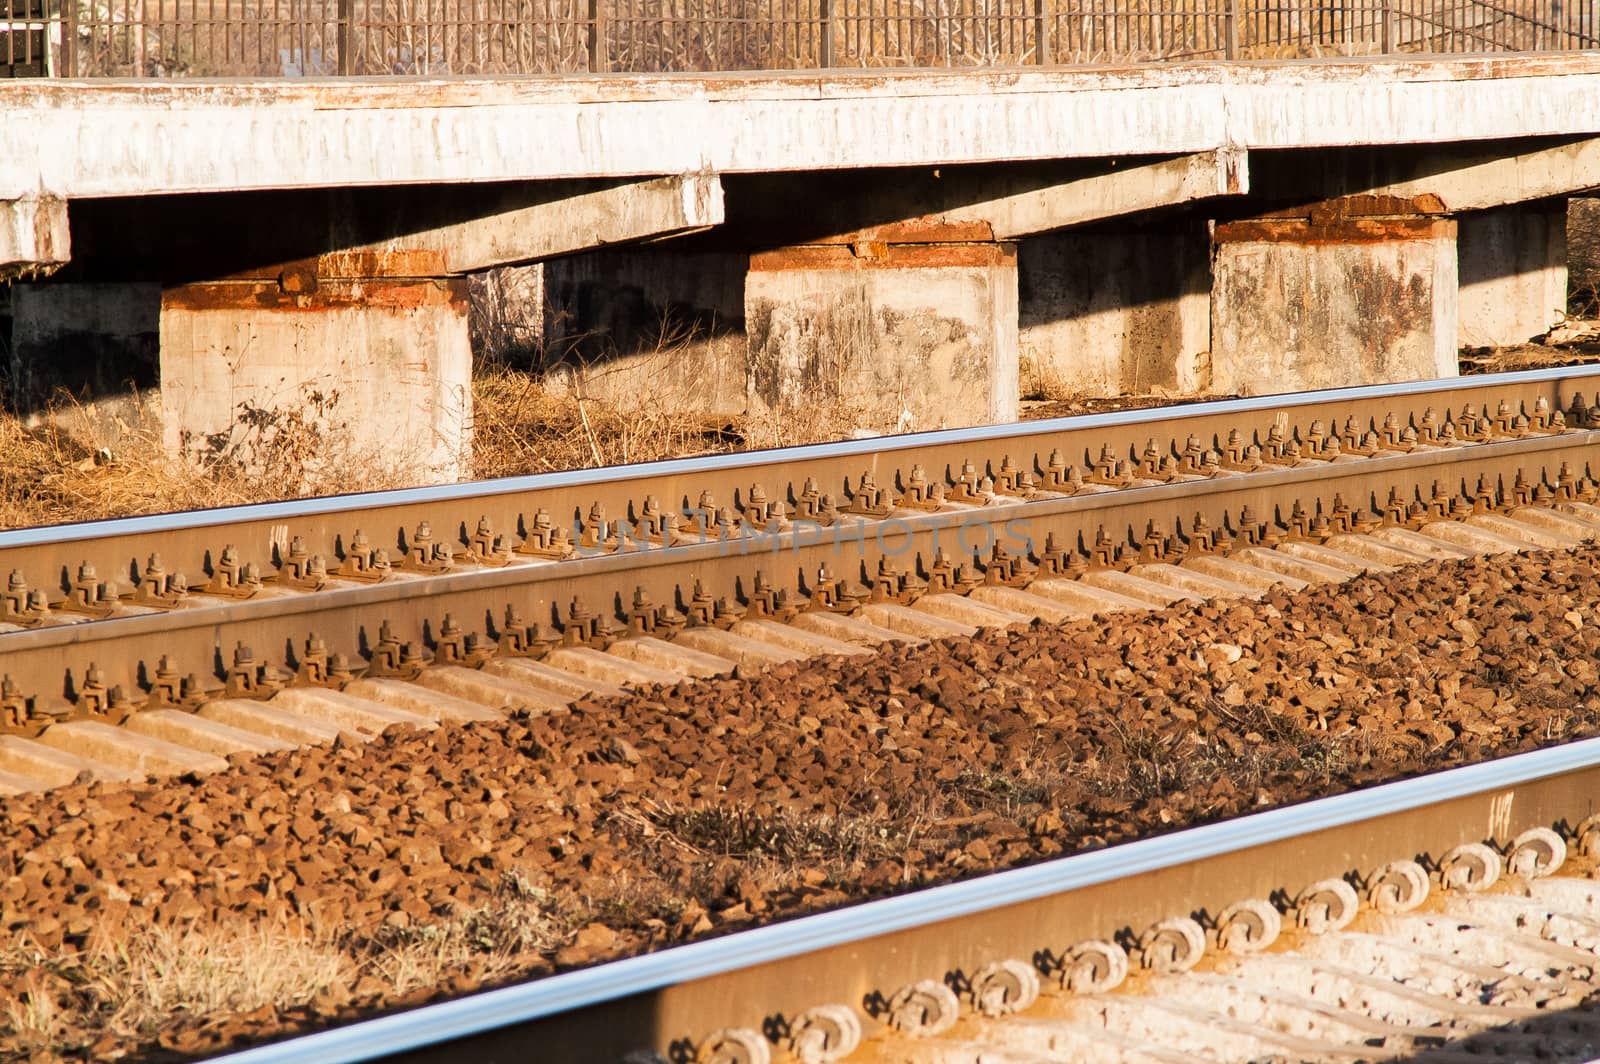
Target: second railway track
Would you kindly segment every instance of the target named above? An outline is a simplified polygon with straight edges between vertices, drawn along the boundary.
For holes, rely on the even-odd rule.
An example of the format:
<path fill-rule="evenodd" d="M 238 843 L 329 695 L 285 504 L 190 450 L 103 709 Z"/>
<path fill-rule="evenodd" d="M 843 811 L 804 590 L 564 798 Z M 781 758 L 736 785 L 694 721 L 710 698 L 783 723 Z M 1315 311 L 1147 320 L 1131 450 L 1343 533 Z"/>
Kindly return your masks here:
<path fill-rule="evenodd" d="M 362 731 L 512 710 L 555 711 L 584 694 L 709 675 L 820 654 L 853 654 L 885 641 L 930 639 L 993 627 L 1326 582 L 1419 560 L 1575 544 L 1600 533 L 1594 463 L 1600 438 L 1600 371 L 1569 369 L 1193 406 L 461 486 L 0 533 L 0 572 L 10 574 L 0 611 L 0 788 L 22 792 L 91 775 L 113 779 L 220 767 L 220 756 Z"/>
<path fill-rule="evenodd" d="M 1595 858 L 1600 857 L 1600 740 L 1589 740 L 1318 800 L 633 958 L 250 1050 L 228 1060 L 256 1064 L 307 1060 L 562 1060 L 636 1064 L 768 1064 L 773 1061 L 921 1064 L 1171 1064 L 1178 1061 L 1470 1061 L 1484 1058 L 1590 1060 L 1600 1051 L 1600 892 Z"/>

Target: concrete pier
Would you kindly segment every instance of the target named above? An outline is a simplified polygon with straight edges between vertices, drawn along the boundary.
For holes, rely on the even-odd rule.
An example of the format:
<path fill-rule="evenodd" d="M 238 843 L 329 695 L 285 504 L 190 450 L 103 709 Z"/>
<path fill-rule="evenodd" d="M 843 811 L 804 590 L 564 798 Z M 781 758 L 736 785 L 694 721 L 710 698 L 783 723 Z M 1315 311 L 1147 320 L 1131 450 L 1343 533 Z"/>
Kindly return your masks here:
<path fill-rule="evenodd" d="M 840 418 L 853 427 L 877 431 L 906 431 L 1014 420 L 1017 415 L 1017 257 L 1015 244 L 994 242 L 915 244 L 865 242 L 789 248 L 752 255 L 745 290 L 745 318 L 748 335 L 751 413 L 780 414 L 806 407 L 836 407 Z"/>
<path fill-rule="evenodd" d="M 189 457 L 226 448 L 245 463 L 277 446 L 312 446 L 311 462 L 349 463 L 355 483 L 377 471 L 416 484 L 463 478 L 469 470 L 472 398 L 466 279 L 355 278 L 323 281 L 290 278 L 285 281 L 254 280 L 175 286 L 162 292 L 160 319 L 164 434 L 169 453 Z"/>
<path fill-rule="evenodd" d="M 1377 204 L 1382 213 L 1313 212 L 1309 217 L 1282 217 L 1217 225 L 1212 296 L 1212 386 L 1216 391 L 1259 394 L 1453 376 L 1457 374 L 1456 323 L 1457 303 L 1456 222 L 1444 217 L 1396 213 L 1396 204 Z"/>
<path fill-rule="evenodd" d="M 1548 331 L 1566 311 L 1568 282 L 1565 199 L 1506 206 L 1460 216 L 1458 252 L 1459 292 L 1458 345 L 1476 347 L 1518 345 Z"/>
<path fill-rule="evenodd" d="M 749 254 L 719 251 L 674 251 L 669 245 L 601 250 L 554 260 L 543 265 L 547 379 L 557 388 L 627 407 L 644 401 L 657 408 L 737 415 L 747 410 L 747 346 L 744 331 L 744 293 Z"/>
<path fill-rule="evenodd" d="M 154 387 L 158 381 L 160 287 L 153 283 L 130 283 L 19 283 L 11 286 L 11 331 L 7 369 L 9 402 L 18 411 L 32 411 L 46 406 L 59 389 L 79 400 L 91 400 Z"/>
<path fill-rule="evenodd" d="M 1158 389 L 1185 394 L 1201 392 L 1210 386 L 1210 237 L 1205 217 L 1195 216 L 1134 226 L 1126 223 L 1046 234 L 1024 240 L 1019 247 L 1020 351 L 1034 381 L 1049 394 L 1073 393 L 1090 394 L 1148 393 Z"/>

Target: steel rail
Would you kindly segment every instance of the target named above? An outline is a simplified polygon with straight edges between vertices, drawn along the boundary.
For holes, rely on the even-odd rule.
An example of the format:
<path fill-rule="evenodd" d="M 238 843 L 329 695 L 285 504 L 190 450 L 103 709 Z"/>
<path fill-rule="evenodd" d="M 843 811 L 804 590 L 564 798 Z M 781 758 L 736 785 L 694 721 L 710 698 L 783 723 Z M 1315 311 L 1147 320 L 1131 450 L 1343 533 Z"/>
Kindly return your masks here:
<path fill-rule="evenodd" d="M 541 507 L 565 525 L 597 502 L 618 518 L 653 494 L 669 509 L 698 505 L 699 492 L 709 490 L 725 505 L 756 482 L 788 501 L 784 488 L 796 492 L 807 475 L 836 497 L 865 471 L 887 486 L 919 461 L 935 479 L 971 460 L 980 472 L 992 472 L 1008 453 L 1024 468 L 1034 451 L 1060 450 L 1069 464 L 1091 464 L 1104 446 L 1124 460 L 1144 447 L 1153 432 L 1165 455 L 1194 434 L 1206 446 L 1217 446 L 1232 429 L 1263 434 L 1280 413 L 1290 413 L 1302 423 L 1373 411 L 1420 417 L 1424 407 L 1451 408 L 1489 396 L 1531 406 L 1541 396 L 1553 404 L 1577 387 L 1600 392 L 1600 367 L 1567 367 L 1514 373 L 1238 399 L 886 437 L 464 483 L 0 531 L 0 576 L 15 569 L 65 590 L 73 568 L 86 561 L 105 577 L 127 581 L 153 552 L 161 554 L 169 570 L 200 574 L 224 544 L 235 543 L 246 559 L 265 564 L 296 535 L 331 561 L 339 554 L 341 539 L 364 527 L 380 546 L 394 550 L 396 539 L 426 520 L 457 544 L 457 531 L 486 516 L 500 532 L 511 532 Z"/>
<path fill-rule="evenodd" d="M 180 675 L 225 676 L 237 643 L 252 649 L 255 659 L 294 666 L 310 633 L 359 664 L 386 625 L 403 640 L 434 644 L 447 616 L 492 647 L 509 608 L 555 633 L 575 600 L 613 619 L 627 616 L 636 593 L 681 611 L 700 590 L 733 603 L 748 603 L 757 581 L 788 592 L 796 605 L 803 604 L 823 569 L 867 588 L 875 584 L 880 564 L 927 574 L 941 555 L 954 562 L 977 561 L 977 574 L 997 543 L 1019 557 L 1041 559 L 1051 544 L 1086 557 L 1102 534 L 1124 554 L 1139 551 L 1145 531 L 1193 536 L 1197 518 L 1239 536 L 1248 510 L 1275 527 L 1287 526 L 1292 505 L 1325 517 L 1341 503 L 1368 514 L 1381 513 L 1391 493 L 1407 502 L 1430 498 L 1439 487 L 1455 500 L 1472 499 L 1480 477 L 1498 500 L 1509 499 L 1513 483 L 1555 485 L 1562 471 L 1585 474 L 1600 451 L 1600 429 L 1568 429 L 1564 432 L 1169 483 L 823 526 L 800 524 L 785 532 L 710 539 L 670 547 L 650 546 L 559 561 L 488 567 L 367 584 L 45 627 L 0 634 L 0 672 L 41 708 L 73 701 L 91 665 L 130 694 L 148 686 L 163 657 Z"/>
<path fill-rule="evenodd" d="M 1075 494 L 995 497 L 991 504 L 924 513 L 894 510 L 822 524 L 802 522 L 786 532 L 757 532 L 641 550 L 592 551 L 557 561 L 520 559 L 509 565 L 447 565 L 437 574 L 404 573 L 377 583 L 331 582 L 315 592 L 273 587 L 251 598 L 190 596 L 172 610 L 115 604 L 103 620 L 81 619 L 0 632 L 0 659 L 13 706 L 20 697 L 40 724 L 73 716 L 91 671 L 137 701 L 163 666 L 198 680 L 227 677 L 236 647 L 297 668 L 306 639 L 315 633 L 359 667 L 386 627 L 403 641 L 435 645 L 447 618 L 490 645 L 501 637 L 508 610 L 560 635 L 567 611 L 579 602 L 614 621 L 627 618 L 635 595 L 682 610 L 698 590 L 746 606 L 759 582 L 785 592 L 802 605 L 824 570 L 873 588 L 880 564 L 926 574 L 941 556 L 982 567 L 991 543 L 1001 543 L 1014 554 L 1039 559 L 1050 544 L 1086 557 L 1103 536 L 1121 553 L 1140 550 L 1147 527 L 1193 539 L 1196 519 L 1237 537 L 1255 516 L 1283 528 L 1290 505 L 1324 516 L 1344 505 L 1366 514 L 1382 513 L 1387 497 L 1425 501 L 1442 490 L 1456 502 L 1473 499 L 1476 478 L 1485 481 L 1496 505 L 1510 499 L 1513 484 L 1555 485 L 1564 471 L 1587 477 L 1599 438 L 1594 429 L 1550 426 L 1528 435 L 1489 432 L 1482 440 L 1312 461 L 1289 460 L 1250 471 L 1177 476 L 1169 482 L 1112 478 L 1128 487 L 1095 486 Z M 1600 367 L 1399 386 L 1394 393 L 1372 388 L 1196 405 L 1165 411 L 1116 414 L 991 430 L 1002 453 L 1016 442 L 1068 447 L 1094 461 L 1090 440 L 1118 434 L 1102 451 L 1137 456 L 1137 441 L 1159 426 L 1172 434 L 1160 459 L 1170 465 L 1184 430 L 1200 428 L 1211 442 L 1238 428 L 1228 413 L 1273 414 L 1267 430 L 1290 442 L 1313 438 L 1315 422 L 1359 411 L 1369 436 L 1380 415 L 1393 416 L 1396 393 L 1419 401 L 1393 422 L 1413 428 L 1437 402 L 1450 420 L 1455 404 L 1488 414 L 1491 399 L 1502 429 L 1537 405 L 1559 412 L 1566 397 L 1600 381 Z M 755 469 L 813 471 L 817 461 L 883 464 L 901 458 L 954 460 L 977 443 L 993 443 L 982 430 L 969 430 L 668 464 L 670 480 L 707 467 L 745 478 Z M 176 518 L 143 518 L 117 523 L 134 540 L 213 528 L 227 513 L 205 512 Z M 248 508 L 253 523 L 270 523 L 281 542 L 291 513 L 346 515 L 338 498 Z M 596 471 L 596 478 L 621 493 L 663 483 L 659 468 Z M 473 484 L 397 493 L 407 506 L 475 498 Z M 488 488 L 519 506 L 529 495 L 501 482 Z M 514 481 L 572 486 L 586 473 Z M 38 530 L 16 535 L 40 550 Z M 1047 461 L 1036 449 L 1030 465 L 1042 473 Z M 1263 428 L 1256 424 L 1242 440 L 1261 441 Z M 349 497 L 375 513 L 371 496 Z M 1357 399 L 1385 408 L 1351 407 Z M 1285 429 L 1291 410 L 1302 421 Z M 87 534 L 95 525 L 68 526 Z M 902 488 L 906 469 L 893 473 Z"/>
<path fill-rule="evenodd" d="M 976 968 L 1003 957 L 1025 957 L 1207 907 L 1212 912 L 1243 897 L 1260 897 L 1417 854 L 1439 854 L 1458 844 L 1487 841 L 1502 845 L 1529 828 L 1577 824 L 1600 804 L 1600 739 L 1590 739 L 1350 792 L 746 931 L 324 1031 L 218 1058 L 236 1064 L 266 1064 L 314 1059 L 331 1063 L 384 1059 L 529 1059 L 616 1061 L 629 1052 L 692 1045 L 720 1027 L 760 1028 L 773 1017 L 790 1017 L 824 1002 L 860 1003 L 912 981 Z"/>

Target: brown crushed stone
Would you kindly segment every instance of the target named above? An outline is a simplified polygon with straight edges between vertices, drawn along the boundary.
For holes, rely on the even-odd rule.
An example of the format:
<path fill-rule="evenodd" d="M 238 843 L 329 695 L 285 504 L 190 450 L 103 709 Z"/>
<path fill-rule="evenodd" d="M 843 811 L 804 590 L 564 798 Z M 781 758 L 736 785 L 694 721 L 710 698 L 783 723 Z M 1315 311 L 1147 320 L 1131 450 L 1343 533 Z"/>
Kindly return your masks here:
<path fill-rule="evenodd" d="M 174 1014 L 134 1027 L 94 1000 L 95 983 L 73 974 L 73 951 L 148 927 L 229 928 L 262 923 L 359 951 L 395 935 L 414 935 L 491 903 L 514 880 L 547 901 L 558 930 L 546 948 L 520 956 L 519 974 L 531 977 L 881 895 L 1591 734 L 1600 720 L 1600 547 L 1415 567 L 1306 593 L 952 640 L 856 660 L 834 659 L 577 705 L 571 713 L 420 733 L 396 730 L 370 745 L 341 743 L 242 762 L 217 776 L 119 788 L 78 785 L 5 805 L 0 918 L 14 942 L 26 937 L 55 959 L 47 965 L 0 964 L 0 1021 L 39 994 L 76 1016 L 44 1059 L 173 1059 L 478 989 L 494 979 L 469 960 L 445 984 L 399 993 L 375 974 L 309 1002 L 225 1015 Z M 0 1033 L 0 1057 L 30 1052 L 19 1035 Z"/>

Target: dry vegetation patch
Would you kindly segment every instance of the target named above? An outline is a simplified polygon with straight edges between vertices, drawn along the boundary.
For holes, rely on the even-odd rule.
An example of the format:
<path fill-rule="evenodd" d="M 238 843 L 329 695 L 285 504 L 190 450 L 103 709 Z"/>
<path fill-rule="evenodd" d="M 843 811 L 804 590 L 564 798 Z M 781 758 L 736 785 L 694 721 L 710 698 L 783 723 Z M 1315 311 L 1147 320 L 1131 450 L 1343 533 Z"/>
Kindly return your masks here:
<path fill-rule="evenodd" d="M 403 460 L 353 451 L 338 424 L 317 415 L 314 394 L 309 408 L 244 409 L 232 435 L 206 444 L 196 462 L 173 462 L 163 445 L 159 395 L 148 392 L 117 403 L 113 412 L 62 397 L 46 412 L 25 417 L 0 412 L 0 529 L 412 486 L 415 475 Z M 580 388 L 551 389 L 535 374 L 487 361 L 474 372 L 474 433 L 469 467 L 475 480 L 832 441 L 859 434 L 861 425 L 885 423 L 880 398 L 858 397 L 748 415 L 723 415 L 667 409 L 652 392 L 605 400 L 585 396 Z M 1231 398 L 1160 393 L 1112 396 L 1077 395 L 1031 371 L 1023 383 L 1022 419 L 1029 420 Z M 1600 340 L 1463 351 L 1462 372 L 1479 373 L 1591 362 L 1600 356 Z"/>
<path fill-rule="evenodd" d="M 244 504 L 290 497 L 305 497 L 403 486 L 408 482 L 405 464 L 351 449 L 342 428 L 300 408 L 266 409 L 245 406 L 234 434 L 197 449 L 193 461 L 176 461 L 168 455 L 163 439 L 159 395 L 146 393 L 107 408 L 80 405 L 64 398 L 48 411 L 25 418 L 0 413 L 0 529 Z"/>
<path fill-rule="evenodd" d="M 22 527 L 410 486 L 415 478 L 404 462 L 351 452 L 337 427 L 297 410 L 249 410 L 232 437 L 205 448 L 196 462 L 173 461 L 164 450 L 158 396 L 146 394 L 122 405 L 119 417 L 63 399 L 47 413 L 24 418 L 0 413 L 0 528 Z M 826 407 L 793 416 L 736 417 L 666 410 L 648 393 L 622 403 L 553 392 L 526 372 L 490 365 L 475 374 L 472 477 L 480 479 L 616 465 L 828 440 L 849 435 L 851 411 Z"/>

